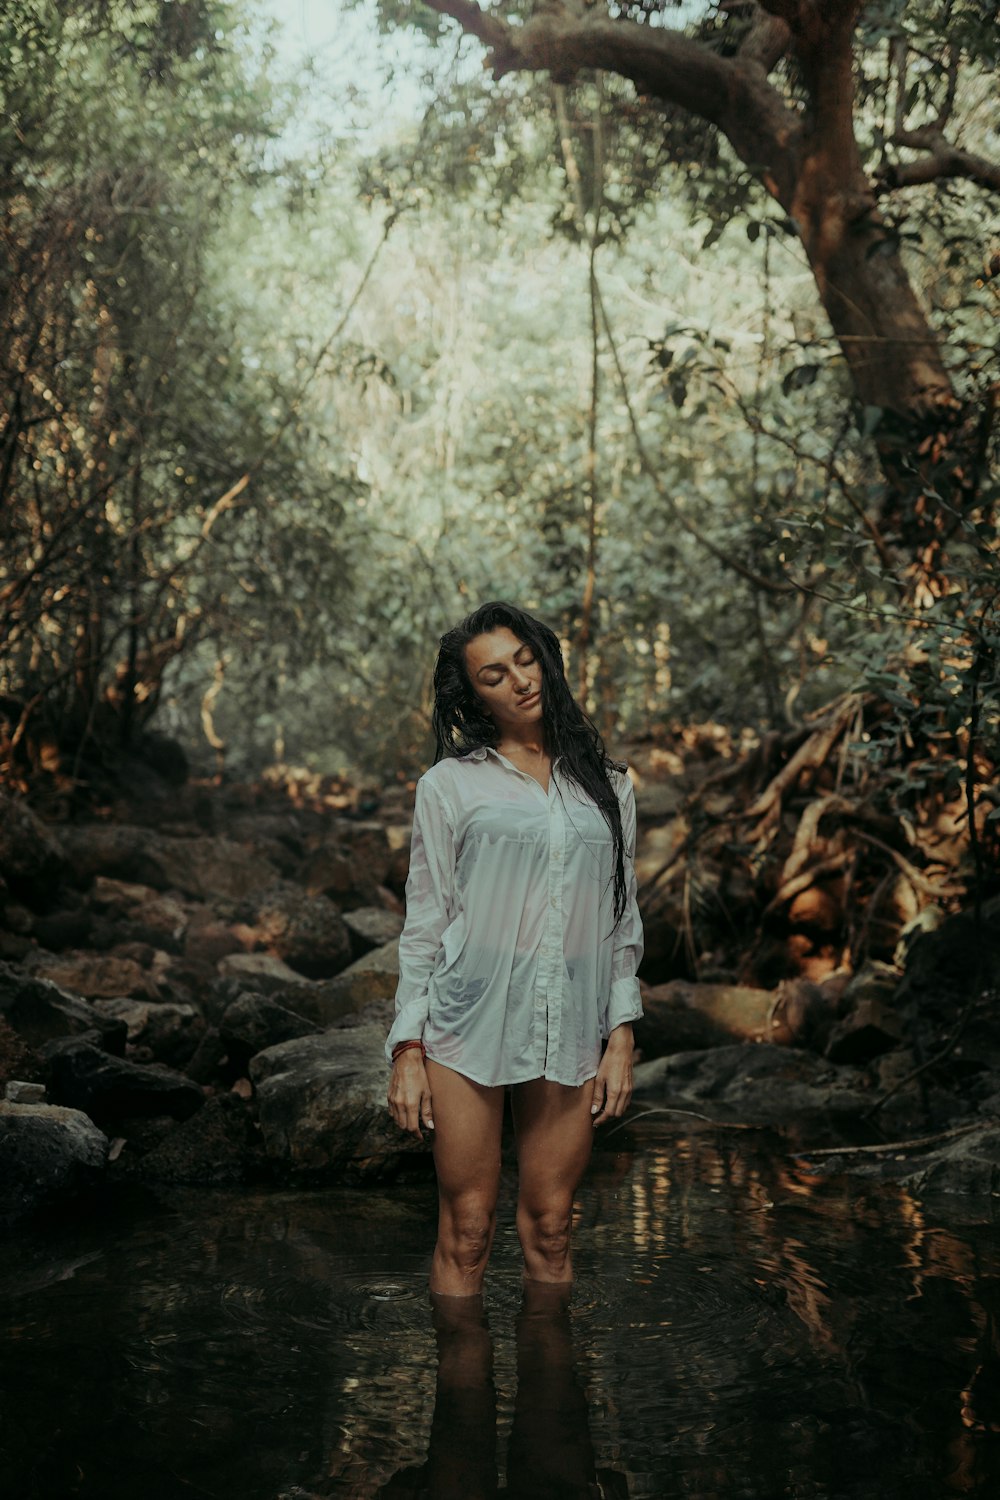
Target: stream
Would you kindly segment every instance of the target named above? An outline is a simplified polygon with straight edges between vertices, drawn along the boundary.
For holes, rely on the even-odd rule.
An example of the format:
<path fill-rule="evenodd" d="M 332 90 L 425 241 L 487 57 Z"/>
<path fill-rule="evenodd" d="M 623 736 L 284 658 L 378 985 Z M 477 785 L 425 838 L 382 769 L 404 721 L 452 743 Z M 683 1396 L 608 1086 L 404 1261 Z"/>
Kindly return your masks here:
<path fill-rule="evenodd" d="M 406 1180 L 362 1189 L 240 1192 L 116 1190 L 98 1209 L 12 1233 L 0 1247 L 0 1473 L 11 1500 L 195 1500 L 302 1500 L 325 1496 L 532 1497 L 694 1497 L 698 1500 L 926 1500 L 1000 1493 L 1000 1250 L 994 1225 L 942 1223 L 899 1185 L 817 1174 L 782 1135 L 738 1129 L 683 1129 L 665 1118 L 640 1121 L 601 1143 L 578 1197 L 573 1299 L 523 1294 L 513 1216 L 514 1172 L 505 1168 L 499 1225 L 483 1304 L 432 1306 L 425 1287 L 436 1217 L 433 1179 L 420 1163 Z"/>

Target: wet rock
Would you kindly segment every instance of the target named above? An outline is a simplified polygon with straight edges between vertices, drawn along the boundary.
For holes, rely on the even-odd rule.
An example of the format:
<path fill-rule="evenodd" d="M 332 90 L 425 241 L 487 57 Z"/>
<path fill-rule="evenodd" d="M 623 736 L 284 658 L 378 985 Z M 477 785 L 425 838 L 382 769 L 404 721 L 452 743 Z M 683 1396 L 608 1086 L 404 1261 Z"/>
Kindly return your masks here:
<path fill-rule="evenodd" d="M 182 1071 L 197 1084 L 208 1084 L 222 1076 L 228 1062 L 228 1052 L 217 1028 L 209 1025 L 201 1038 L 195 1052 Z"/>
<path fill-rule="evenodd" d="M 56 890 L 68 871 L 68 862 L 61 842 L 24 801 L 0 791 L 0 871 L 7 888 L 12 895 L 42 909 L 48 907 Z"/>
<path fill-rule="evenodd" d="M 68 827 L 64 840 L 67 854 L 78 877 L 85 881 L 100 875 L 147 885 L 157 891 L 175 890 L 196 900 L 210 902 L 216 898 L 239 900 L 263 891 L 275 881 L 276 871 L 268 861 L 239 844 L 221 837 L 168 837 L 134 825 L 80 824 Z"/>
<path fill-rule="evenodd" d="M 180 1125 L 174 1125 L 168 1134 L 143 1155 L 128 1150 L 128 1141 L 121 1157 L 122 1175 L 137 1175 L 145 1180 L 169 1183 L 198 1183 L 216 1186 L 243 1184 L 258 1179 L 267 1173 L 267 1161 L 248 1104 L 235 1093 L 226 1093 L 208 1099 L 202 1109 Z"/>
<path fill-rule="evenodd" d="M 292 998 L 290 991 L 278 992 L 275 997 L 322 1025 L 328 1025 L 339 1018 L 359 1012 L 372 1003 L 395 995 L 399 977 L 399 944 L 398 939 L 364 955 L 335 977 Z"/>
<path fill-rule="evenodd" d="M 32 1104 L 43 1103 L 45 1098 L 45 1088 L 41 1083 L 18 1079 L 9 1079 L 6 1083 L 4 1089 L 4 1098 L 11 1103 Z"/>
<path fill-rule="evenodd" d="M 246 987 L 265 994 L 303 983 L 303 976 L 276 955 L 261 953 L 247 953 L 243 951 L 222 957 L 217 966 L 219 975 L 230 980 L 245 981 Z"/>
<path fill-rule="evenodd" d="M 344 914 L 343 921 L 349 932 L 352 952 L 355 959 L 377 948 L 384 947 L 398 939 L 403 929 L 403 917 L 397 913 L 382 907 L 361 907 Z"/>
<path fill-rule="evenodd" d="M 896 1181 L 904 1185 L 925 1204 L 938 1204 L 952 1216 L 958 1211 L 968 1221 L 995 1221 L 1000 1193 L 1000 1116 L 969 1123 L 971 1128 L 946 1139 L 920 1144 L 918 1133 L 912 1146 L 904 1139 L 877 1151 L 833 1153 L 810 1159 L 813 1169 L 826 1173 L 845 1172 L 855 1176 Z"/>
<path fill-rule="evenodd" d="M 44 1065 L 38 1055 L 0 1014 L 0 1085 L 15 1080 L 22 1080 L 42 1083 L 45 1075 Z"/>
<path fill-rule="evenodd" d="M 219 1033 L 230 1061 L 240 1071 L 244 1071 L 251 1058 L 265 1049 L 299 1037 L 314 1034 L 318 1029 L 316 1024 L 262 995 L 244 993 L 227 1007 L 220 1022 Z"/>
<path fill-rule="evenodd" d="M 681 980 L 646 989 L 643 995 L 643 1018 L 634 1025 L 635 1039 L 646 1058 L 730 1044 L 735 1038 L 754 1038 L 768 1034 L 775 997 L 772 992 L 743 986 L 718 984 L 700 984 Z"/>
<path fill-rule="evenodd" d="M 221 921 L 206 909 L 190 921 L 185 932 L 183 951 L 185 958 L 193 961 L 215 965 L 230 955 L 245 954 L 245 944 L 230 924 Z"/>
<path fill-rule="evenodd" d="M 107 1137 L 86 1115 L 74 1109 L 41 1103 L 19 1103 L 0 1100 L 0 1159 L 4 1165 L 0 1177 L 0 1224 L 8 1225 L 38 1209 L 74 1197 L 97 1186 L 104 1177 L 109 1145 Z"/>
<path fill-rule="evenodd" d="M 688 1107 L 716 1118 L 756 1124 L 781 1124 L 793 1117 L 859 1113 L 872 1101 L 863 1075 L 852 1069 L 844 1069 L 801 1049 L 765 1043 L 730 1044 L 707 1051 L 678 1053 L 639 1065 L 635 1071 L 634 1096 L 676 1107 Z"/>
<path fill-rule="evenodd" d="M 368 1022 L 351 1027 L 337 1028 L 281 1044 L 258 1054 L 249 1065 L 256 1092 L 259 1121 L 268 1159 L 283 1174 L 298 1180 L 367 1179 L 392 1173 L 404 1156 L 428 1150 L 425 1144 L 397 1130 L 385 1106 L 388 1077 L 383 1050 L 385 1033 L 381 1025 Z"/>
<path fill-rule="evenodd" d="M 133 1116 L 168 1114 L 179 1119 L 187 1118 L 204 1104 L 204 1094 L 200 1087 L 183 1074 L 159 1064 L 138 1064 L 125 1059 L 112 1057 L 84 1039 L 66 1038 L 45 1044 L 40 1050 L 50 1069 L 52 1095 L 58 1102 L 83 1111 L 98 1123 Z"/>
<path fill-rule="evenodd" d="M 0 963 L 0 1014 L 29 1047 L 37 1048 L 53 1039 L 95 1031 L 100 1035 L 101 1047 L 108 1053 L 124 1055 L 127 1036 L 126 1024 L 115 1017 L 103 1015 L 86 1001 L 46 979 L 31 977 L 7 964 Z"/>
<path fill-rule="evenodd" d="M 128 1041 L 131 1047 L 147 1049 L 152 1059 L 182 1069 L 193 1055 L 206 1028 L 204 1019 L 193 1005 L 168 1002 L 149 1002 L 123 998 L 96 999 L 93 1006 L 100 1014 L 123 1020 L 128 1028 Z"/>
<path fill-rule="evenodd" d="M 26 961 L 24 967 L 33 976 L 45 979 L 87 999 L 127 996 L 155 998 L 159 995 L 155 983 L 138 962 L 131 958 L 87 952 L 71 952 L 54 955 L 38 951 Z"/>
<path fill-rule="evenodd" d="M 88 944 L 91 940 L 94 922 L 93 915 L 83 906 L 73 909 L 61 909 L 40 915 L 32 922 L 31 935 L 40 947 L 51 952 L 59 952 Z"/>
<path fill-rule="evenodd" d="M 903 1030 L 900 1018 L 887 1004 L 877 998 L 864 998 L 858 1002 L 850 1014 L 833 1027 L 826 1048 L 826 1056 L 835 1063 L 860 1063 L 868 1061 L 894 1048 L 902 1040 Z"/>
<path fill-rule="evenodd" d="M 299 973 L 315 979 L 328 978 L 345 968 L 351 958 L 350 937 L 337 908 L 325 895 L 307 894 L 300 886 L 284 883 L 272 886 L 259 902 L 254 923 L 260 942 Z"/>
<path fill-rule="evenodd" d="M 327 839 L 309 854 L 302 867 L 301 877 L 308 891 L 330 897 L 343 910 L 378 905 L 378 888 L 388 877 L 392 863 L 392 855 L 386 830 L 378 823 L 354 823 L 343 819 L 332 838 Z"/>

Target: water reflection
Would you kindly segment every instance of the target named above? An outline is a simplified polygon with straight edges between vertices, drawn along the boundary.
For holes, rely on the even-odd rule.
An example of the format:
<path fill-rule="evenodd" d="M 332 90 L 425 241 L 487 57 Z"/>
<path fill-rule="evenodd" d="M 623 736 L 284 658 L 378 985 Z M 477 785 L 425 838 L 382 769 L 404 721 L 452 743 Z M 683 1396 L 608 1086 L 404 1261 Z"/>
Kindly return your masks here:
<path fill-rule="evenodd" d="M 598 1476 L 588 1424 L 586 1401 L 578 1373 L 571 1331 L 569 1288 L 525 1281 L 515 1325 L 517 1385 L 507 1456 L 505 1487 L 499 1488 L 497 1460 L 497 1395 L 494 1377 L 494 1346 L 482 1297 L 462 1298 L 431 1296 L 433 1325 L 437 1343 L 436 1395 L 426 1464 L 401 1470 L 378 1494 L 380 1500 L 415 1494 L 430 1500 L 491 1500 L 500 1494 L 512 1500 L 593 1500 L 594 1496 L 625 1497 L 628 1493 L 626 1476 L 607 1469 Z"/>
<path fill-rule="evenodd" d="M 943 1222 L 902 1186 L 816 1176 L 777 1139 L 711 1131 L 684 1134 L 644 1124 L 597 1153 L 578 1200 L 572 1321 L 524 1306 L 509 1177 L 481 1321 L 456 1328 L 428 1309 L 426 1279 L 437 1208 L 430 1175 L 362 1191 L 226 1193 L 180 1192 L 108 1203 L 105 1213 L 14 1235 L 0 1249 L 0 1473 L 5 1491 L 27 1500 L 159 1500 L 202 1494 L 222 1500 L 373 1500 L 378 1494 L 448 1492 L 521 1495 L 624 1493 L 636 1500 L 938 1500 L 1000 1493 L 1000 1255 L 994 1224 Z"/>

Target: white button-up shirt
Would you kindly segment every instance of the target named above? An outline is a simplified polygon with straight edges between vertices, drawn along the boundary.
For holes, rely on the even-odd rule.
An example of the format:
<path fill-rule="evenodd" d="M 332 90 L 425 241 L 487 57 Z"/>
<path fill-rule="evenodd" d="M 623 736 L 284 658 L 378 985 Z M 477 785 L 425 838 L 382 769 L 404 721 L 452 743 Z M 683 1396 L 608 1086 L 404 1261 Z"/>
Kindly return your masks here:
<path fill-rule="evenodd" d="M 614 850 L 608 825 L 594 802 L 553 763 L 548 791 L 497 751 L 484 749 L 438 762 L 421 777 L 417 786 L 395 1020 L 386 1045 L 387 1059 L 396 1041 L 422 1037 L 428 1057 L 484 1085 L 509 1085 L 541 1077 L 574 1087 L 595 1076 L 604 1040 L 615 1026 L 640 1018 L 642 1010 L 636 970 L 644 950 L 633 863 L 636 822 L 634 794 L 628 776 L 611 772 L 620 805 L 625 848 L 626 908 L 616 928 L 613 915 Z"/>

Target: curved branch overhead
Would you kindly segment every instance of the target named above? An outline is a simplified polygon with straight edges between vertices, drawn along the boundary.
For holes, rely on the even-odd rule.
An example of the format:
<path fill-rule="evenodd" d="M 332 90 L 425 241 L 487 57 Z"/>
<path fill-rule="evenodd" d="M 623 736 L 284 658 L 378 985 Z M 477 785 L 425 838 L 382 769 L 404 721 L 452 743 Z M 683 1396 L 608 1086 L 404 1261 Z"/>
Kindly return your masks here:
<path fill-rule="evenodd" d="M 905 529 L 908 516 L 926 513 L 925 497 L 957 485 L 954 503 L 966 503 L 970 423 L 956 396 L 940 345 L 900 255 L 898 235 L 880 214 L 879 197 L 895 188 L 945 177 L 966 176 L 990 189 L 1000 181 L 1000 167 L 948 144 L 942 133 L 954 100 L 956 53 L 948 52 L 948 92 L 929 139 L 920 139 L 925 155 L 913 162 L 886 166 L 873 182 L 866 170 L 855 127 L 857 69 L 854 43 L 863 0 L 735 0 L 719 10 L 738 10 L 741 33 L 736 49 L 728 55 L 675 28 L 611 16 L 601 0 L 543 0 L 523 22 L 512 22 L 470 0 L 424 0 L 430 8 L 453 19 L 487 48 L 485 63 L 497 80 L 513 72 L 547 72 L 561 85 L 585 70 L 606 70 L 632 82 L 640 94 L 682 110 L 719 128 L 747 169 L 780 205 L 800 238 L 823 306 L 840 345 L 859 405 L 888 416 L 875 438 L 890 490 L 897 491 L 886 512 Z M 948 478 L 936 470 L 913 486 L 906 454 L 943 430 L 955 454 Z M 769 77 L 784 56 L 792 57 L 804 97 L 791 97 Z"/>

